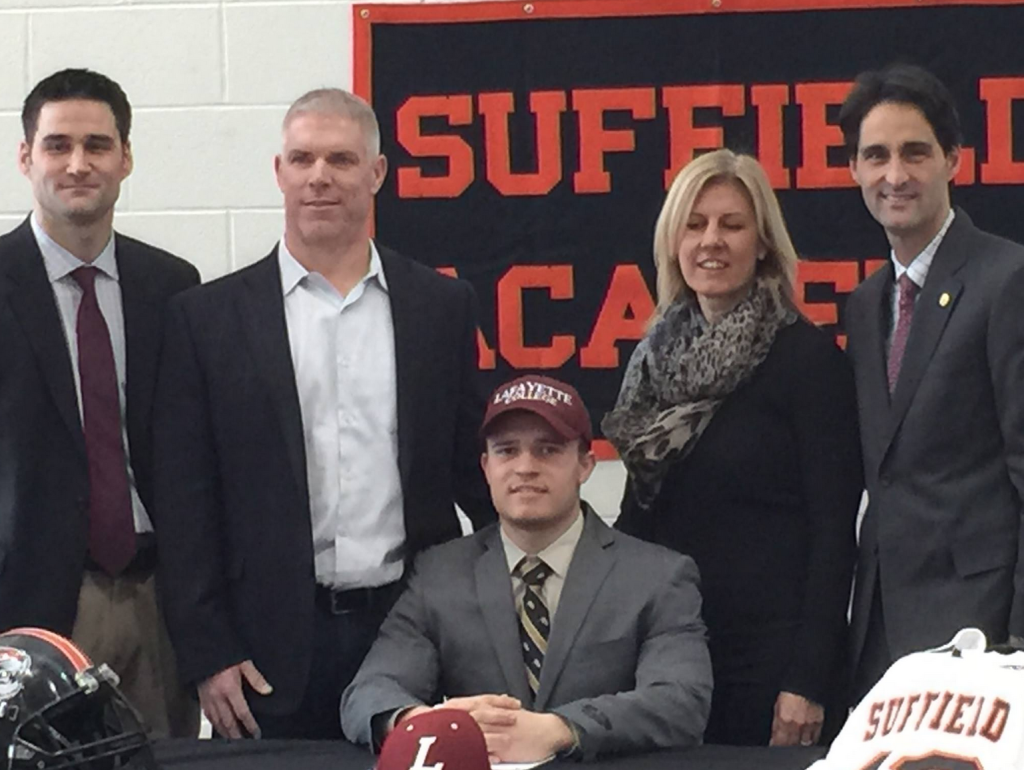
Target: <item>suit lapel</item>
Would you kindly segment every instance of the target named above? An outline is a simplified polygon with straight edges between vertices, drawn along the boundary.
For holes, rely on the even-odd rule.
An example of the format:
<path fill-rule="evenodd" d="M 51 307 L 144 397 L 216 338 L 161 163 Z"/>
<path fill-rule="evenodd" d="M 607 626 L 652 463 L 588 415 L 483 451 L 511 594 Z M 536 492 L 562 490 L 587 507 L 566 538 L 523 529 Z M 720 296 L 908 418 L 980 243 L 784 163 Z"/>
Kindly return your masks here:
<path fill-rule="evenodd" d="M 83 458 L 85 457 L 85 446 L 69 350 L 56 301 L 39 249 L 28 219 L 11 234 L 3 259 L 11 285 L 9 300 L 33 349 L 41 372 L 58 410 Z"/>
<path fill-rule="evenodd" d="M 871 392 L 882 394 L 878 414 L 886 414 L 889 398 L 887 368 L 886 336 L 891 314 L 888 304 L 891 299 L 889 290 L 893 281 L 894 270 L 891 261 L 882 268 L 865 288 L 866 292 L 864 299 L 868 315 L 865 327 L 865 364 L 868 368 L 866 376 Z"/>
<path fill-rule="evenodd" d="M 890 446 L 925 374 L 931 358 L 954 311 L 963 288 L 963 283 L 955 276 L 969 256 L 967 237 L 973 226 L 966 213 L 958 209 L 954 221 L 939 247 L 915 305 L 912 324 L 892 401 L 885 443 L 886 447 Z"/>
<path fill-rule="evenodd" d="M 248 344 L 276 409 L 292 471 L 304 502 L 308 507 L 308 484 L 301 412 L 286 324 L 280 273 L 276 248 L 272 253 L 251 268 L 246 277 L 247 291 L 240 296 L 241 311 Z"/>
<path fill-rule="evenodd" d="M 134 251 L 130 243 L 115 234 L 115 254 L 117 262 L 125 331 L 126 379 L 126 420 L 130 446 L 138 447 L 151 409 L 161 346 L 161 327 L 158 313 L 154 311 L 156 300 L 151 294 L 146 279 L 145 264 Z"/>
<path fill-rule="evenodd" d="M 508 565 L 502 544 L 498 526 L 494 526 L 487 534 L 483 552 L 475 564 L 475 580 L 478 601 L 491 642 L 506 681 L 506 692 L 528 705 L 533 699 L 527 681 L 525 667 L 519 644 L 519 630 Z"/>
<path fill-rule="evenodd" d="M 403 489 L 409 489 L 409 473 L 415 450 L 412 439 L 415 432 L 416 415 L 419 372 L 425 356 L 430 353 L 422 343 L 421 325 L 425 320 L 422 312 L 423 294 L 419 291 L 410 265 L 401 257 L 388 249 L 377 246 L 387 282 L 395 342 L 398 444 L 398 465 Z"/>
<path fill-rule="evenodd" d="M 553 620 L 547 653 L 544 659 L 535 707 L 538 712 L 545 709 L 582 625 L 607 576 L 615 563 L 613 545 L 615 535 L 584 502 L 584 528 L 574 553 Z"/>

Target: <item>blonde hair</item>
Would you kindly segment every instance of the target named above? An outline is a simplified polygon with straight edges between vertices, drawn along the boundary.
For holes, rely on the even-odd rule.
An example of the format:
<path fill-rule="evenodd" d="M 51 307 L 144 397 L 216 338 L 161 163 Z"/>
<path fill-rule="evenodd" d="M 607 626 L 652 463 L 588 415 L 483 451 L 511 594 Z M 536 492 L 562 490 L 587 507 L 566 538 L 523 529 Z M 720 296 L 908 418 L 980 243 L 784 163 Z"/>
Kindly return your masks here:
<path fill-rule="evenodd" d="M 654 235 L 654 260 L 657 272 L 657 307 L 651 322 L 658 320 L 683 292 L 693 292 L 685 283 L 679 266 L 678 253 L 682 232 L 698 196 L 709 184 L 722 181 L 738 183 L 745 191 L 753 207 L 760 240 L 766 251 L 764 259 L 757 262 L 756 276 L 776 277 L 780 280 L 785 299 L 793 303 L 793 285 L 798 257 L 789 236 L 777 198 L 762 167 L 754 157 L 723 148 L 697 157 L 682 169 L 672 183 L 658 218 Z"/>

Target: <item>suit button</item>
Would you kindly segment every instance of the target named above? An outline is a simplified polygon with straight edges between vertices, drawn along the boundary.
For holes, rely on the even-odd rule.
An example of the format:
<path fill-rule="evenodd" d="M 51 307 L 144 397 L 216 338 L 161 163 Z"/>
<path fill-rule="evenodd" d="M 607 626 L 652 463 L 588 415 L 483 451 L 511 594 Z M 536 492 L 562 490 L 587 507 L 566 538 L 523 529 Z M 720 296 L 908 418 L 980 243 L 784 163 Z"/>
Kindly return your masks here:
<path fill-rule="evenodd" d="M 89 501 L 87 496 L 81 496 L 76 500 L 79 510 L 83 512 L 88 512 Z"/>
<path fill-rule="evenodd" d="M 883 475 L 880 479 L 882 486 L 887 488 L 891 486 L 892 482 L 891 477 L 887 475 Z"/>

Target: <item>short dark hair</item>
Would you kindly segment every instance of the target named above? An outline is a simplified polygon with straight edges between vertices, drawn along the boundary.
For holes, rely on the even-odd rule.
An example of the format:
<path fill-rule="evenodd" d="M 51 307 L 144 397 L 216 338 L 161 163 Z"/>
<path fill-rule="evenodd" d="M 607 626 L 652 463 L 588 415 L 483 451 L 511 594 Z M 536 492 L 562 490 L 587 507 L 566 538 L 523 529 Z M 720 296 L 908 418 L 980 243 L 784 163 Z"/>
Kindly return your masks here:
<path fill-rule="evenodd" d="M 22 111 L 22 121 L 25 139 L 29 145 L 33 142 L 42 108 L 48 102 L 82 99 L 102 102 L 108 105 L 113 113 L 122 144 L 127 144 L 131 125 L 131 107 L 123 90 L 115 81 L 99 73 L 86 69 L 64 69 L 49 76 L 39 82 L 25 99 Z"/>
<path fill-rule="evenodd" d="M 963 144 L 963 136 L 959 118 L 953 98 L 947 87 L 934 74 L 919 66 L 897 62 L 882 69 L 863 72 L 857 77 L 853 88 L 840 108 L 839 122 L 850 159 L 855 158 L 858 149 L 860 130 L 863 120 L 874 107 L 881 103 L 906 104 L 917 108 L 927 120 L 946 155 Z"/>

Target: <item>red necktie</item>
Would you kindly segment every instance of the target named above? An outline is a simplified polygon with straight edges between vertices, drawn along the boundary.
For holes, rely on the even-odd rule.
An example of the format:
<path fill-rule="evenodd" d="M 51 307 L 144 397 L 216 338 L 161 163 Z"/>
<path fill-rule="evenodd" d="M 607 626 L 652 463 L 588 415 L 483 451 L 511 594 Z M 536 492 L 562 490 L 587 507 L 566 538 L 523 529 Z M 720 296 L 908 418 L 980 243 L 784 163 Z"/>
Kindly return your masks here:
<path fill-rule="evenodd" d="M 96 267 L 82 267 L 71 274 L 83 291 L 77 317 L 78 362 L 80 376 L 84 434 L 88 463 L 90 488 L 89 503 L 89 552 L 93 560 L 108 574 L 118 575 L 134 557 L 136 548 L 134 525 L 123 441 L 117 375 L 109 331 L 99 307 L 95 291 Z"/>
<path fill-rule="evenodd" d="M 887 365 L 887 373 L 888 383 L 890 394 L 894 391 L 897 383 L 913 317 L 916 295 L 919 289 L 908 274 L 904 273 L 897 282 L 899 291 L 898 302 L 898 318 L 892 337 Z"/>

